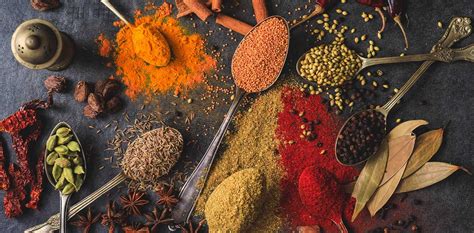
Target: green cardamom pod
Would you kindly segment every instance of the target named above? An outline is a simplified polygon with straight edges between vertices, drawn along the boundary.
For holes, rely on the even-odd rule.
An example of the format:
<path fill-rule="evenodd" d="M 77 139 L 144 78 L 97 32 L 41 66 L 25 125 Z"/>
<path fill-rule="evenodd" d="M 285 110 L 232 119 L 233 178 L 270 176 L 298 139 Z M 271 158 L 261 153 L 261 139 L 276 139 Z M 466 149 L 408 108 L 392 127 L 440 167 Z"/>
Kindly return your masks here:
<path fill-rule="evenodd" d="M 79 144 L 75 141 L 70 141 L 67 145 L 68 149 L 71 151 L 76 152 L 80 152 L 80 148 Z"/>
<path fill-rule="evenodd" d="M 85 172 L 83 166 L 79 165 L 74 168 L 74 173 L 77 174 L 84 174 Z"/>
<path fill-rule="evenodd" d="M 59 157 L 58 153 L 53 151 L 54 152 L 49 153 L 46 159 L 46 162 L 47 164 L 52 166 L 53 165 L 54 165 L 56 159 L 58 159 L 58 155 Z"/>
<path fill-rule="evenodd" d="M 64 168 L 63 171 L 62 176 L 63 174 L 65 178 L 69 183 L 74 184 L 74 177 L 72 169 L 68 167 L 69 168 Z"/>
<path fill-rule="evenodd" d="M 56 147 L 55 146 L 54 151 L 55 151 L 59 154 L 61 155 L 65 155 L 69 153 L 69 150 L 67 146 L 61 145 Z"/>
<path fill-rule="evenodd" d="M 72 159 L 74 160 L 72 160 L 75 165 L 82 165 L 82 160 L 79 156 L 75 155 L 77 156 Z"/>
<path fill-rule="evenodd" d="M 66 144 L 72 140 L 73 136 L 74 135 L 66 135 L 68 136 L 64 137 L 59 136 L 57 142 L 58 145 L 62 145 Z"/>
<path fill-rule="evenodd" d="M 56 158 L 55 164 L 57 164 L 62 168 L 66 168 L 71 166 L 71 162 L 68 159 L 64 158 L 58 158 L 57 160 Z"/>
<path fill-rule="evenodd" d="M 62 168 L 56 163 L 55 163 L 52 169 L 52 175 L 55 181 L 57 182 L 59 178 L 63 172 Z"/>
<path fill-rule="evenodd" d="M 76 177 L 75 187 L 76 191 L 80 191 L 78 190 L 80 189 L 82 185 L 84 180 L 83 181 L 83 177 L 79 175 L 79 176 Z"/>
<path fill-rule="evenodd" d="M 61 189 L 64 185 L 65 177 L 62 175 L 61 175 L 55 186 L 56 191 L 57 190 Z"/>
<path fill-rule="evenodd" d="M 57 142 L 57 138 L 59 138 L 55 135 L 53 135 L 49 137 L 46 144 L 46 147 L 48 151 L 53 151 L 53 150 L 55 147 Z"/>
<path fill-rule="evenodd" d="M 71 131 L 71 129 L 67 127 L 62 127 L 58 129 L 57 128 L 56 135 L 58 135 L 60 137 L 66 137 Z"/>
<path fill-rule="evenodd" d="M 74 193 L 75 188 L 73 184 L 70 183 L 66 185 L 62 190 L 62 194 L 64 195 L 68 195 L 72 193 L 73 191 Z"/>

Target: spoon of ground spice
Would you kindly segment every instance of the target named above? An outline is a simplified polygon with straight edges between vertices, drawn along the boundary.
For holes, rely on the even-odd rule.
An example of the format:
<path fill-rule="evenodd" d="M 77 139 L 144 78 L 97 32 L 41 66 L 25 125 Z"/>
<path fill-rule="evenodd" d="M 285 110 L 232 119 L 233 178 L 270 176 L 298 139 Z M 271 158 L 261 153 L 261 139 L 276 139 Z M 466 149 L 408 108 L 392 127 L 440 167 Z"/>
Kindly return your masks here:
<path fill-rule="evenodd" d="M 288 22 L 280 16 L 272 16 L 267 18 L 255 26 L 245 37 L 238 46 L 233 56 L 231 68 L 236 86 L 235 97 L 218 131 L 200 162 L 183 187 L 179 195 L 180 202 L 175 207 L 172 211 L 172 216 L 176 224 L 188 221 L 199 197 L 220 144 L 235 113 L 238 107 L 239 103 L 247 93 L 256 93 L 264 91 L 271 87 L 277 80 L 284 66 L 288 53 L 290 36 Z"/>
<path fill-rule="evenodd" d="M 335 147 L 337 161 L 342 164 L 352 166 L 362 163 L 371 156 L 376 153 L 379 146 L 386 132 L 386 120 L 389 112 L 413 86 L 416 82 L 427 69 L 432 62 L 427 65 L 422 65 L 393 97 L 384 105 L 375 109 L 366 110 L 352 115 L 345 123 L 339 132 Z M 470 25 L 464 27 L 460 27 L 455 24 L 460 24 L 464 22 L 463 20 L 454 20 L 440 41 L 432 48 L 432 52 L 443 51 L 438 53 L 448 62 L 459 60 L 464 60 L 474 62 L 474 45 L 470 45 L 464 48 L 458 49 L 449 49 L 454 43 L 470 34 L 472 30 Z"/>
<path fill-rule="evenodd" d="M 167 40 L 157 27 L 152 27 L 148 24 L 144 23 L 145 24 L 137 25 L 133 26 L 108 0 L 101 0 L 101 2 L 108 8 L 129 27 L 133 30 L 132 38 L 135 52 L 138 56 L 146 62 L 151 65 L 160 67 L 168 65 L 171 59 L 171 50 Z"/>
<path fill-rule="evenodd" d="M 430 53 L 426 54 L 409 55 L 401 56 L 374 58 L 366 58 L 358 55 L 355 51 L 340 43 L 333 43 L 331 44 L 323 44 L 313 48 L 301 56 L 298 60 L 296 69 L 299 75 L 305 79 L 312 82 L 316 82 L 320 87 L 325 86 L 340 86 L 352 78 L 366 68 L 377 65 L 426 61 L 431 61 L 450 62 L 458 60 L 470 60 L 463 54 L 467 54 L 471 49 L 469 46 L 461 49 L 452 49 L 448 48 Z M 374 46 L 375 50 L 378 50 L 378 47 Z M 445 56 L 450 54 L 455 54 L 452 56 Z"/>

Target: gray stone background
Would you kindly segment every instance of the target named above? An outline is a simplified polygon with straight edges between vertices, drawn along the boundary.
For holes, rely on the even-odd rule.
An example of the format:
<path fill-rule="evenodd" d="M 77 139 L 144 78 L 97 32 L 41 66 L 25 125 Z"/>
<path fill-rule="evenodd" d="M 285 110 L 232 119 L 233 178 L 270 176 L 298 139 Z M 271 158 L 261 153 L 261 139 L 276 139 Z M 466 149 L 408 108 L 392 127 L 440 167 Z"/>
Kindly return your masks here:
<path fill-rule="evenodd" d="M 113 120 L 118 120 L 123 127 L 125 123 L 121 114 L 113 115 L 97 120 L 89 120 L 82 116 L 82 105 L 74 102 L 71 93 L 73 82 L 80 80 L 96 81 L 107 77 L 115 72 L 104 65 L 107 61 L 97 56 L 97 47 L 94 41 L 100 31 L 112 38 L 117 29 L 111 25 L 116 19 L 99 1 L 75 0 L 63 0 L 61 8 L 47 12 L 36 12 L 30 6 L 29 1 L 5 0 L 0 6 L 0 118 L 6 117 L 15 111 L 23 102 L 46 96 L 42 82 L 47 75 L 56 74 L 69 78 L 69 94 L 57 96 L 55 108 L 41 114 L 45 124 L 44 134 L 51 130 L 56 122 L 67 121 L 75 128 L 87 150 L 89 171 L 86 182 L 80 193 L 73 196 L 71 203 L 76 202 L 99 187 L 119 172 L 101 159 L 111 154 L 104 151 L 107 142 L 114 135 L 111 129 L 98 135 L 86 126 L 91 125 L 101 128 Z M 442 149 L 433 160 L 449 162 L 474 170 L 472 131 L 474 100 L 472 78 L 473 64 L 466 62 L 459 62 L 452 64 L 435 63 L 390 116 L 388 121 L 393 122 L 396 118 L 409 119 L 425 119 L 430 122 L 429 129 L 442 127 L 449 123 Z M 439 184 L 411 194 L 409 199 L 420 198 L 424 204 L 415 210 L 419 222 L 424 232 L 474 232 L 474 179 L 464 173 L 459 172 Z M 33 18 L 49 19 L 61 30 L 73 37 L 77 47 L 77 52 L 74 62 L 67 70 L 56 73 L 48 71 L 35 71 L 24 68 L 15 61 L 10 49 L 11 36 L 17 26 L 24 21 Z M 438 19 L 446 26 L 453 16 L 472 16 L 474 7 L 473 0 L 410 0 L 408 6 L 407 31 L 411 46 L 407 54 L 426 53 L 445 31 L 436 26 Z M 212 114 L 204 115 L 201 110 L 210 104 L 205 101 L 195 101 L 191 106 L 169 96 L 156 96 L 155 101 L 145 107 L 145 111 L 159 107 L 165 111 L 195 111 L 197 116 L 193 123 L 190 131 L 183 131 L 186 141 L 198 140 L 186 149 L 185 154 L 192 159 L 198 160 L 203 153 L 220 123 L 229 103 L 225 100 Z M 362 7 L 349 0 L 350 4 L 337 6 L 351 12 L 344 24 L 357 28 L 359 35 L 366 32 L 374 38 L 382 49 L 379 56 L 397 55 L 403 52 L 403 43 L 398 29 L 390 19 L 383 40 L 379 42 L 373 37 L 380 24 L 375 13 L 370 8 Z M 43 193 L 38 211 L 26 210 L 24 215 L 15 219 L 4 218 L 3 205 L 0 205 L 0 228 L 2 232 L 19 232 L 33 225 L 41 223 L 59 209 L 59 198 L 45 178 Z M 301 28 L 292 32 L 292 43 L 286 73 L 294 72 L 295 59 L 317 42 Z M 399 64 L 383 66 L 384 79 L 388 80 L 392 87 L 400 87 L 421 64 Z M 237 42 L 231 41 L 226 31 L 216 31 L 208 40 L 209 45 L 222 50 L 221 64 L 230 64 L 230 58 Z M 269 6 L 271 14 L 279 14 L 292 21 L 305 10 L 289 14 L 288 10 L 303 7 L 306 1 L 294 1 L 272 0 Z M 241 0 L 238 8 L 225 7 L 224 11 L 250 23 L 254 23 L 249 0 Z M 205 25 L 193 17 L 180 20 L 192 30 L 203 33 L 218 28 L 213 22 Z M 141 9 L 145 1 L 115 0 L 114 4 L 130 18 L 134 9 Z M 102 210 L 106 202 L 121 193 L 112 191 L 109 197 L 104 197 L 93 204 L 94 208 Z M 127 103 L 126 110 L 132 118 L 142 105 L 141 101 Z M 367 24 L 362 22 L 360 11 L 372 12 L 377 19 Z M 368 226 L 384 226 L 394 219 L 382 220 L 373 219 Z M 183 129 L 182 123 L 173 123 L 174 116 L 169 116 L 165 121 L 172 126 Z M 370 102 L 381 105 L 386 99 L 388 92 Z M 347 45 L 359 51 L 365 51 L 365 47 L 349 41 Z M 189 95 L 197 100 L 202 93 L 204 88 L 198 88 Z M 460 47 L 474 42 L 472 36 L 455 45 Z M 96 223 L 92 230 L 106 232 L 105 228 Z M 227 79 L 219 84 L 224 87 L 230 87 L 232 82 Z M 35 154 L 44 142 L 43 137 L 34 150 Z M 209 133 L 205 137 L 199 136 L 206 128 Z M 221 49 L 224 42 L 230 45 L 228 49 Z M 230 69 L 226 68 L 221 75 L 228 75 Z M 5 141 L 10 142 L 9 136 L 2 134 Z M 170 105 L 171 100 L 177 102 L 176 106 Z M 196 29 L 189 26 L 196 22 Z M 236 2 L 229 1 L 226 7 Z M 242 37 L 236 34 L 237 41 Z"/>

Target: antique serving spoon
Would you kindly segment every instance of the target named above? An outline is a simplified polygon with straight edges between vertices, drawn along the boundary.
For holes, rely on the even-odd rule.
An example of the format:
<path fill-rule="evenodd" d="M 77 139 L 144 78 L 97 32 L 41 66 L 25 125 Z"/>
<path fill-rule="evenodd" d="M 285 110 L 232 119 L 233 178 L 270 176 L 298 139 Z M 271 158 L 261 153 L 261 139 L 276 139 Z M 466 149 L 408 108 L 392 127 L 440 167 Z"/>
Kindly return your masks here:
<path fill-rule="evenodd" d="M 200 195 L 216 154 L 229 125 L 238 107 L 240 102 L 247 93 L 236 85 L 235 96 L 229 110 L 225 116 L 224 120 L 211 143 L 200 162 L 186 182 L 180 192 L 179 197 L 180 202 L 172 209 L 172 216 L 175 224 L 183 223 L 188 221 L 192 215 L 193 210 Z M 267 18 L 255 26 L 244 38 L 240 43 L 236 50 L 236 52 L 246 39 L 257 28 L 268 20 L 276 18 L 282 20 L 285 24 L 288 37 L 288 45 L 285 54 L 285 61 L 288 54 L 289 46 L 290 29 L 287 20 L 280 16 L 272 16 Z M 273 78 L 273 82 L 262 90 L 260 92 L 269 89 L 276 81 L 282 72 L 284 65 L 282 65 L 277 75 Z M 236 57 L 235 53 L 232 62 L 234 62 Z"/>
<path fill-rule="evenodd" d="M 60 195 L 60 232 L 63 233 L 67 232 L 66 226 L 67 228 L 67 223 L 68 205 L 69 199 L 72 194 L 64 194 L 61 190 L 59 191 Z M 74 137 L 74 140 L 79 144 L 80 150 L 80 155 L 83 162 L 84 174 L 83 180 L 85 180 L 87 172 L 87 168 L 86 161 L 83 149 L 79 139 L 74 131 L 71 126 L 64 122 L 60 122 L 55 126 L 50 135 L 50 136 L 54 135 L 57 130 L 62 127 L 66 127 L 70 129 Z M 54 179 L 51 174 L 51 168 L 45 162 L 44 167 L 47 178 L 51 185 L 54 187 L 56 183 Z M 44 155 L 45 157 L 44 161 L 45 161 L 48 154 L 47 149 Z"/>
<path fill-rule="evenodd" d="M 442 38 L 432 49 L 432 53 L 438 52 L 442 55 L 445 62 L 450 62 L 458 60 L 464 60 L 474 62 L 474 43 L 464 48 L 458 49 L 448 49 L 457 41 L 471 34 L 472 28 L 470 24 L 471 20 L 468 18 L 457 17 L 452 20 L 448 29 Z M 381 107 L 378 107 L 374 110 L 384 115 L 385 126 L 387 117 L 390 111 L 411 88 L 434 61 L 430 60 L 425 62 L 411 77 L 402 87 L 386 104 Z M 341 146 L 341 141 L 339 136 L 344 130 L 352 118 L 360 117 L 360 115 L 372 110 L 365 110 L 354 114 L 348 118 L 339 132 L 337 141 L 335 145 L 336 149 L 336 158 L 339 163 L 352 166 L 360 164 L 367 160 L 370 156 L 359 162 L 354 164 L 343 163 L 338 153 L 338 146 Z"/>
<path fill-rule="evenodd" d="M 366 58 L 361 56 L 357 54 L 355 55 L 360 59 L 361 63 L 360 68 L 354 73 L 354 77 L 365 69 L 365 68 L 378 65 L 387 64 L 406 63 L 410 62 L 431 61 L 449 62 L 461 60 L 465 60 L 469 61 L 470 57 L 463 55 L 469 53 L 471 48 L 469 46 L 461 49 L 455 49 L 445 48 L 441 50 L 431 51 L 431 53 L 425 54 L 410 55 L 389 57 L 371 58 Z M 307 80 L 306 74 L 302 73 L 301 68 L 304 64 L 303 65 L 305 58 L 310 54 L 310 50 L 298 58 L 296 69 L 299 75 Z M 450 57 L 453 53 L 454 57 Z"/>

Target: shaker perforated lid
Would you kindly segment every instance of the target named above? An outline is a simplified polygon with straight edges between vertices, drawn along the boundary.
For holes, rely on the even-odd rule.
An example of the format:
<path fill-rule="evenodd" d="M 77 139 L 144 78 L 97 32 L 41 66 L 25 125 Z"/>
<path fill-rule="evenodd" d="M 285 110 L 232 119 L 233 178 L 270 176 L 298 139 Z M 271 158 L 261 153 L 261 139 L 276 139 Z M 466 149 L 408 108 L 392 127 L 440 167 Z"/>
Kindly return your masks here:
<path fill-rule="evenodd" d="M 61 34 L 57 28 L 51 23 L 45 20 L 36 19 L 26 21 L 19 25 L 12 36 L 11 45 L 12 51 L 16 59 L 25 66 L 32 69 L 44 69 L 49 67 L 56 62 L 61 54 L 63 43 Z"/>

